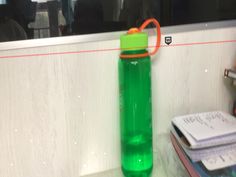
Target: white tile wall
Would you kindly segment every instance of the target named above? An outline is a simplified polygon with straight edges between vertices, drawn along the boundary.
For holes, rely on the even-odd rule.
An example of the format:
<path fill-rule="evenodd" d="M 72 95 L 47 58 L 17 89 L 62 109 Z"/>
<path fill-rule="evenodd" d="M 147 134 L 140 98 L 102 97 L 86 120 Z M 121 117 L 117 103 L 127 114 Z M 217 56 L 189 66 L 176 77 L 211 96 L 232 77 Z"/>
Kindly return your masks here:
<path fill-rule="evenodd" d="M 119 141 L 118 74 L 117 65 L 119 51 L 104 51 L 100 52 L 29 57 L 0 59 L 0 177 L 77 177 L 118 167 L 120 154 Z M 225 67 L 231 67 L 236 57 L 236 42 L 228 42 L 228 43 L 166 47 L 162 47 L 157 55 L 153 57 L 152 74 L 153 111 L 154 143 L 158 145 L 157 134 L 169 132 L 170 119 L 174 116 L 189 113 L 216 110 L 230 111 L 236 92 L 230 87 L 230 83 L 224 80 L 223 73 Z M 45 47 L 0 51 L 0 56 L 19 55 L 42 53 L 118 48 L 119 44 L 117 40 Z M 173 44 L 230 40 L 236 40 L 236 27 L 170 34 L 173 38 Z M 154 36 L 149 42 L 154 42 Z"/>

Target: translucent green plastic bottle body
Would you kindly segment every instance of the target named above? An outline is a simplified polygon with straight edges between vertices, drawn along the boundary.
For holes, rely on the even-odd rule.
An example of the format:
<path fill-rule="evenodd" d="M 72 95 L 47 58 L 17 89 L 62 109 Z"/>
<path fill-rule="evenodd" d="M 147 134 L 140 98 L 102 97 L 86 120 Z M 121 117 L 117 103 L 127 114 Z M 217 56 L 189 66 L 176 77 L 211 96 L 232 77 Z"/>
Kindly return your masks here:
<path fill-rule="evenodd" d="M 152 141 L 152 115 L 151 92 L 151 65 L 150 56 L 144 58 L 124 59 L 119 59 L 119 79 L 120 101 L 120 112 L 121 146 L 121 151 L 122 171 L 126 177 L 146 177 L 150 176 L 152 169 L 153 164 Z M 147 51 L 143 50 L 138 50 L 140 51 L 124 52 L 124 54 L 136 53 L 142 53 Z"/>

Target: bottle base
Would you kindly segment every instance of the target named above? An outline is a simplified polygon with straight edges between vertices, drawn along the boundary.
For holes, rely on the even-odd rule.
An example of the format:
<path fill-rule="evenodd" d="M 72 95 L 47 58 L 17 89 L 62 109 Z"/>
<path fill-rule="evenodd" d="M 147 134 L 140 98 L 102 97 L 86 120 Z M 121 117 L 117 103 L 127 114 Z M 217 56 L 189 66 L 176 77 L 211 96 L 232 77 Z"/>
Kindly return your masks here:
<path fill-rule="evenodd" d="M 145 170 L 139 171 L 133 171 L 127 170 L 122 167 L 122 171 L 125 177 L 150 177 L 152 172 L 152 167 L 149 168 Z"/>

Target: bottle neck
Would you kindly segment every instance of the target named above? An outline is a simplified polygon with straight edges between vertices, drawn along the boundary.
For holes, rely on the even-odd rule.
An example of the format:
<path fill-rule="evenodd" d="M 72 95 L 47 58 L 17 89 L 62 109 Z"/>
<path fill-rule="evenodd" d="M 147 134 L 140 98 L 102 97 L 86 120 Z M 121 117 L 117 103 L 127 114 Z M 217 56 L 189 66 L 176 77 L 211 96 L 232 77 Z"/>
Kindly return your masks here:
<path fill-rule="evenodd" d="M 142 50 L 138 50 L 122 51 L 122 52 L 120 56 L 120 59 L 128 61 L 133 60 L 137 60 L 150 59 L 150 57 L 148 51 L 145 49 L 140 49 Z M 122 58 L 122 55 L 125 55 L 126 57 L 127 58 Z"/>

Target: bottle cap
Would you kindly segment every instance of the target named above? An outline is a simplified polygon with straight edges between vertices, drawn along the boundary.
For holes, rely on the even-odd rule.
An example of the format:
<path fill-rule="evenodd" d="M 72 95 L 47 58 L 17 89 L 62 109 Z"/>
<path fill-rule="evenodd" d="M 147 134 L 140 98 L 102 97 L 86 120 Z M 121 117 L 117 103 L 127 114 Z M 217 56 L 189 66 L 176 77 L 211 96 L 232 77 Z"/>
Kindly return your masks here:
<path fill-rule="evenodd" d="M 148 34 L 141 32 L 151 23 L 153 23 L 156 27 L 157 35 L 156 40 L 156 44 L 154 50 L 151 52 L 146 52 L 139 54 L 127 54 L 121 53 L 120 56 L 121 59 L 126 59 L 139 58 L 146 57 L 152 55 L 153 55 L 157 52 L 160 47 L 161 39 L 161 34 L 160 25 L 158 21 L 156 19 L 152 18 L 151 19 L 147 19 L 139 28 L 132 28 L 126 33 L 128 34 L 121 35 L 120 40 L 120 49 L 123 51 L 130 51 L 146 49 L 148 46 Z"/>
<path fill-rule="evenodd" d="M 136 28 L 132 28 L 126 33 L 128 34 L 121 35 L 120 40 L 120 46 L 121 50 L 125 51 L 138 50 L 146 49 L 148 46 L 148 35 L 146 33 L 142 32 L 141 32 Z"/>

